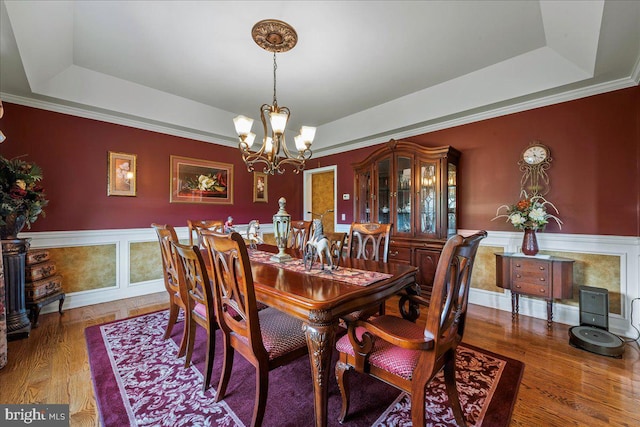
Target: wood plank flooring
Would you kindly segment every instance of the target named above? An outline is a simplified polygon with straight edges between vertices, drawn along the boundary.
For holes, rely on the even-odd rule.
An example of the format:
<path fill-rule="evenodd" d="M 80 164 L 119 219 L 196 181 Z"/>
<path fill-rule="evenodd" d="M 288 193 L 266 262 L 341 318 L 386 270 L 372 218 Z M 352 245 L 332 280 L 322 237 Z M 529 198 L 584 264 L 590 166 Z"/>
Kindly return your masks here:
<path fill-rule="evenodd" d="M 517 323 L 512 323 L 511 314 L 483 307 L 470 305 L 464 342 L 525 362 L 525 370 L 512 419 L 511 426 L 640 426 L 640 351 L 637 344 L 627 345 L 622 360 L 596 355 L 571 347 L 568 343 L 568 325 L 556 324 L 548 332 L 545 320 L 521 316 Z M 89 368 L 84 333 L 85 327 L 167 308 L 166 293 L 150 295 L 68 310 L 61 317 L 56 313 L 41 315 L 39 328 L 33 330 L 29 339 L 9 342 L 8 365 L 0 370 L 0 403 L 70 403 L 71 426 L 95 426 L 99 425 Z M 394 311 L 390 303 L 387 310 Z"/>

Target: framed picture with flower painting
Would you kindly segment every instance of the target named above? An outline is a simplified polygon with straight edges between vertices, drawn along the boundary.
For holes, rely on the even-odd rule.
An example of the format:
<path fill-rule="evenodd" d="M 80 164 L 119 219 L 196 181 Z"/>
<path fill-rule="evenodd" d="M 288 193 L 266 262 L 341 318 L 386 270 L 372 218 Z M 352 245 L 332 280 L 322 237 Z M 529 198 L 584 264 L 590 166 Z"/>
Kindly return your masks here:
<path fill-rule="evenodd" d="M 268 202 L 267 174 L 259 172 L 254 172 L 254 179 L 253 202 Z"/>
<path fill-rule="evenodd" d="M 233 204 L 233 164 L 202 160 L 171 155 L 170 203 L 229 204 Z"/>
<path fill-rule="evenodd" d="M 136 196 L 136 192 L 137 180 L 136 176 L 137 170 L 136 162 L 137 156 L 132 154 L 108 151 L 108 181 L 107 196 Z"/>

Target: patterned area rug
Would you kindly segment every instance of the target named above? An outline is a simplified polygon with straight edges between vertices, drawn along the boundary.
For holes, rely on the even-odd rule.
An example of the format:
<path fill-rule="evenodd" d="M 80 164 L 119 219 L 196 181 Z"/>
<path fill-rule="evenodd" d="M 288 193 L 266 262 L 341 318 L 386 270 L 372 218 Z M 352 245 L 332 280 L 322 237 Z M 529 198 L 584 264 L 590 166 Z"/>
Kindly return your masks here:
<path fill-rule="evenodd" d="M 199 327 L 194 354 L 194 366 L 184 369 L 184 358 L 176 358 L 183 322 L 176 324 L 171 340 L 162 339 L 168 316 L 167 310 L 111 323 L 89 327 L 85 330 L 92 376 L 102 426 L 242 426 L 250 424 L 254 401 L 255 385 L 255 370 L 241 356 L 236 355 L 230 384 L 225 399 L 216 405 L 213 401 L 221 367 L 222 341 L 218 335 L 212 382 L 213 387 L 202 393 L 205 336 Z M 470 426 L 495 427 L 508 427 L 524 366 L 519 362 L 465 344 L 458 353 L 458 384 L 463 408 Z M 313 426 L 313 396 L 309 358 L 304 357 L 271 372 L 264 426 Z M 404 426 L 410 424 L 410 400 L 408 396 L 379 381 L 353 373 L 348 376 L 352 390 L 350 412 L 344 426 Z M 449 408 L 443 381 L 440 373 L 427 392 L 427 425 L 454 426 L 453 414 Z M 337 419 L 341 406 L 340 394 L 333 374 L 330 381 L 328 414 L 330 426 L 339 426 Z"/>

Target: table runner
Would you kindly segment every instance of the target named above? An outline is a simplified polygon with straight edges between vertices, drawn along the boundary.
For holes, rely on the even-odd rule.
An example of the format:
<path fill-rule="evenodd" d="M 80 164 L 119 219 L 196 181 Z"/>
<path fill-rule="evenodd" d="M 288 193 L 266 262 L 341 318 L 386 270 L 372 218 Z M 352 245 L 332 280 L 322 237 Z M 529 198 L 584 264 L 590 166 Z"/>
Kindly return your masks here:
<path fill-rule="evenodd" d="M 314 263 L 314 267 L 309 272 L 305 268 L 303 260 L 294 258 L 293 260 L 283 263 L 271 260 L 273 253 L 257 250 L 248 250 L 250 261 L 266 264 L 272 264 L 285 269 L 309 275 L 321 276 L 354 285 L 363 286 L 367 286 L 373 283 L 392 277 L 392 274 L 348 268 L 340 266 L 337 270 L 330 270 L 328 269 L 322 270 L 319 263 Z"/>

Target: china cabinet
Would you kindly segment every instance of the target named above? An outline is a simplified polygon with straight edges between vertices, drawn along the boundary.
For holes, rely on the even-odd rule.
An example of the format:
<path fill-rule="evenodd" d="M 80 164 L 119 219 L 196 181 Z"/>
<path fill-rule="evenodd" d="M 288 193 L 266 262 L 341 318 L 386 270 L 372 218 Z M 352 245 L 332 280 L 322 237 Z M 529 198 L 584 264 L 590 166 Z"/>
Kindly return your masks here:
<path fill-rule="evenodd" d="M 393 223 L 389 254 L 389 260 L 413 265 L 419 268 L 417 279 L 423 293 L 430 293 L 437 264 L 442 248 L 448 237 L 456 233 L 458 209 L 457 175 L 460 152 L 450 146 L 438 147 L 426 147 L 407 141 L 392 140 L 360 162 L 354 164 L 355 186 L 355 222 Z"/>

